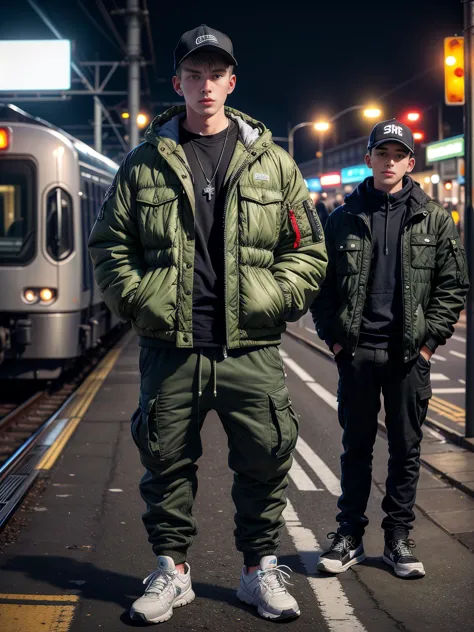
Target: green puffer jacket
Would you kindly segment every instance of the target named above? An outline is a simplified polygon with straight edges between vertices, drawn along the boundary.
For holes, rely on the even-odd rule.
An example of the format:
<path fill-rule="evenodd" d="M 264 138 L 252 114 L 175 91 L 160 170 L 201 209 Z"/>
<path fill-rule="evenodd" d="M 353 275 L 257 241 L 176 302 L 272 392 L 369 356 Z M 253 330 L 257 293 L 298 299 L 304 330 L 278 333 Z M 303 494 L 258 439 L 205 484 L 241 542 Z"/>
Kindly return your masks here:
<path fill-rule="evenodd" d="M 469 287 L 466 256 L 451 215 L 422 191 L 418 184 L 414 183 L 408 205 L 401 238 L 403 298 L 403 356 L 405 363 L 417 357 L 422 346 L 426 345 L 433 351 L 451 336 L 465 302 Z M 326 241 L 329 258 L 327 275 L 320 293 L 310 308 L 318 334 L 331 348 L 336 341 L 353 355 L 357 346 L 365 301 L 372 254 L 371 232 L 367 217 L 356 193 L 346 197 L 346 203 L 331 214 L 325 227 Z"/>
<path fill-rule="evenodd" d="M 137 334 L 186 348 L 193 347 L 192 330 L 192 309 L 195 239 L 194 215 L 195 206 L 192 176 L 183 149 L 179 144 L 179 121 L 186 114 L 184 106 L 170 109 L 153 121 L 145 135 L 146 141 L 127 155 L 106 195 L 89 240 L 89 248 L 94 265 L 95 277 L 108 307 L 123 319 L 131 321 Z M 239 126 L 239 138 L 224 181 L 227 190 L 224 213 L 224 266 L 226 338 L 228 349 L 279 342 L 286 321 L 295 321 L 305 313 L 320 289 L 327 265 L 327 257 L 322 228 L 299 170 L 285 151 L 273 143 L 270 131 L 262 124 L 231 108 L 225 111 Z"/>

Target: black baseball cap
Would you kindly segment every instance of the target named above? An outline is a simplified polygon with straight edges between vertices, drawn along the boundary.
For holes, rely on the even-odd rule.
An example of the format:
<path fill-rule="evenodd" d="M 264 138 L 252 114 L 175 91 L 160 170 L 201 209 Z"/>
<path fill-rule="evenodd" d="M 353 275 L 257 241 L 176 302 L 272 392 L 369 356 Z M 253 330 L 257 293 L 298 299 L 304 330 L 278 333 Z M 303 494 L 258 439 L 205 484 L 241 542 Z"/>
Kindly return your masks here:
<path fill-rule="evenodd" d="M 413 134 L 410 128 L 394 118 L 376 124 L 370 133 L 367 150 L 369 151 L 382 144 L 389 141 L 395 141 L 400 143 L 406 147 L 412 154 L 415 151 Z"/>
<path fill-rule="evenodd" d="M 232 43 L 229 37 L 220 31 L 213 29 L 204 24 L 192 30 L 185 32 L 181 37 L 174 51 L 174 70 L 191 54 L 199 50 L 206 50 L 221 53 L 228 61 L 230 65 L 236 66 L 237 62 L 233 54 L 233 48 Z"/>

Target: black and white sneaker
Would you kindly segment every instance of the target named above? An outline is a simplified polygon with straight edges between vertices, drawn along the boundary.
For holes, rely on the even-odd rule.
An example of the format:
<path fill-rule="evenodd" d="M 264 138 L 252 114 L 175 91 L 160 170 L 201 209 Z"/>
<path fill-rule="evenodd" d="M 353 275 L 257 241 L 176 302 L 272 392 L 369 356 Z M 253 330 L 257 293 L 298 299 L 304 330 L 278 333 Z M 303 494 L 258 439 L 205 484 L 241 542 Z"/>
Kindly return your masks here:
<path fill-rule="evenodd" d="M 318 571 L 337 574 L 343 572 L 352 566 L 362 561 L 366 558 L 363 547 L 362 538 L 357 538 L 351 535 L 343 535 L 338 533 L 330 532 L 327 537 L 333 541 L 328 551 L 321 554 L 317 566 Z"/>
<path fill-rule="evenodd" d="M 401 538 L 387 542 L 386 541 L 382 560 L 387 564 L 391 566 L 398 577 L 406 578 L 423 577 L 425 574 L 424 566 L 416 557 L 411 550 L 416 547 L 413 540 L 405 538 Z"/>

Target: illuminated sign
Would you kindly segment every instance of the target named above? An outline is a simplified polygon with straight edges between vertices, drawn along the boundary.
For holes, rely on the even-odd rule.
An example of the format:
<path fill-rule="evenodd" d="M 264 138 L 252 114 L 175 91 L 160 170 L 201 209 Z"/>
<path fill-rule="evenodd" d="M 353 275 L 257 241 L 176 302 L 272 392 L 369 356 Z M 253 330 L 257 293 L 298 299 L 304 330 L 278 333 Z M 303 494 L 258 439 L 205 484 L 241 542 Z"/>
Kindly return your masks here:
<path fill-rule="evenodd" d="M 464 156 L 464 137 L 461 135 L 427 145 L 426 150 L 426 159 L 427 163 L 430 163 L 451 158 Z"/>
<path fill-rule="evenodd" d="M 341 169 L 341 178 L 342 184 L 347 184 L 359 182 L 363 181 L 367 177 L 372 176 L 372 170 L 368 168 L 365 164 L 356 165 Z"/>
<path fill-rule="evenodd" d="M 319 178 L 311 178 L 309 179 L 305 179 L 305 183 L 307 187 L 310 192 L 320 192 L 321 190 L 321 183 Z"/>
<path fill-rule="evenodd" d="M 68 90 L 71 86 L 71 45 L 69 40 L 1 40 L 0 45 L 0 91 L 19 91 Z"/>
<path fill-rule="evenodd" d="M 338 171 L 337 173 L 331 173 L 323 175 L 320 179 L 321 185 L 323 187 L 333 187 L 341 184 L 341 175 Z"/>

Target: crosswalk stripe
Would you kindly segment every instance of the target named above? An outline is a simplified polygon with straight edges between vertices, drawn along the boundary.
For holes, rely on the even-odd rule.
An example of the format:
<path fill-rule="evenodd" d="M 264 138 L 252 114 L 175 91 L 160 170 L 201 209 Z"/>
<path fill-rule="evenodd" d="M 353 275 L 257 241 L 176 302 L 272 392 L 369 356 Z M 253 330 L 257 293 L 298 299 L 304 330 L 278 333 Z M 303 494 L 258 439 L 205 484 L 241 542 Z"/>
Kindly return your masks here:
<path fill-rule="evenodd" d="M 339 479 L 335 476 L 328 466 L 324 462 L 301 437 L 299 437 L 296 446 L 296 450 L 302 457 L 332 495 L 339 497 L 341 493 L 341 488 Z"/>
<path fill-rule="evenodd" d="M 340 581 L 337 577 L 326 577 L 322 578 L 315 575 L 315 571 L 321 551 L 319 543 L 311 530 L 302 526 L 300 519 L 291 502 L 287 499 L 287 505 L 283 513 L 286 524 L 286 528 L 294 544 L 306 572 L 307 579 L 312 589 L 320 607 L 321 613 L 324 618 L 330 632 L 368 632 L 356 616 L 353 608 L 345 593 Z"/>
<path fill-rule="evenodd" d="M 450 378 L 445 375 L 441 373 L 432 373 L 431 376 L 431 381 L 449 381 Z"/>
<path fill-rule="evenodd" d="M 457 357 L 464 359 L 466 359 L 466 354 L 451 350 L 450 349 L 449 353 L 454 356 Z"/>
<path fill-rule="evenodd" d="M 293 461 L 292 466 L 289 472 L 289 475 L 295 484 L 299 491 L 324 491 L 321 489 L 316 487 L 316 486 L 308 475 L 293 456 Z"/>

